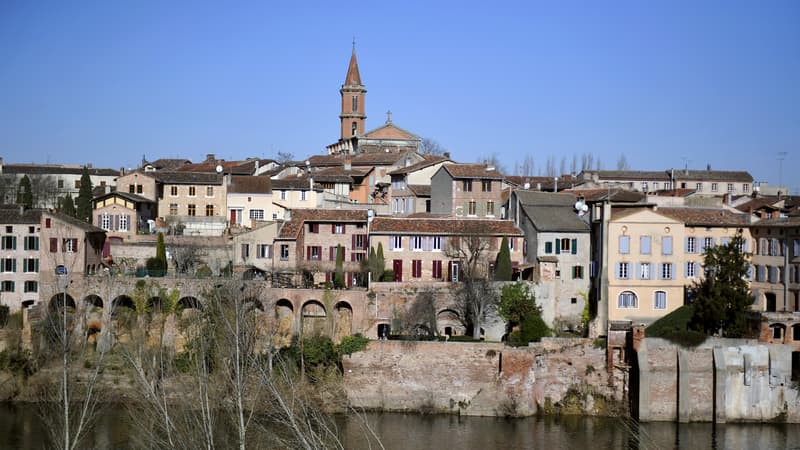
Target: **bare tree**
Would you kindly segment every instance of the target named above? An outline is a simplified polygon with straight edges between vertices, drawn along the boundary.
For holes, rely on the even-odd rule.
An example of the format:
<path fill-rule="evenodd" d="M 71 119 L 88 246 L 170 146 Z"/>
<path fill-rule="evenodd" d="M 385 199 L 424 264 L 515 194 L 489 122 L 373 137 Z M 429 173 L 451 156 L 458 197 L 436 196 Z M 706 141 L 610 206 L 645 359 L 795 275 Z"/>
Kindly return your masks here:
<path fill-rule="evenodd" d="M 200 250 L 198 246 L 193 245 L 170 246 L 170 255 L 175 267 L 176 274 L 187 274 L 191 275 L 200 262 Z"/>
<path fill-rule="evenodd" d="M 16 200 L 17 185 L 17 180 L 15 176 L 11 174 L 0 174 L 0 203 L 5 204 L 14 204 Z"/>
<path fill-rule="evenodd" d="M 436 156 L 442 156 L 447 150 L 439 142 L 432 138 L 428 138 L 426 137 L 421 140 L 419 147 L 419 154 L 428 154 Z"/>
<path fill-rule="evenodd" d="M 573 175 L 577 174 L 577 155 L 575 154 L 573 154 L 570 167 L 571 172 L 569 172 Z"/>
<path fill-rule="evenodd" d="M 286 164 L 284 163 L 290 162 L 294 160 L 294 155 L 292 152 L 284 151 L 278 151 L 276 154 L 276 161 L 281 164 Z"/>
<path fill-rule="evenodd" d="M 464 321 L 465 326 L 472 329 L 472 337 L 476 339 L 480 338 L 482 326 L 489 314 L 496 310 L 499 300 L 497 292 L 489 281 L 485 279 L 473 279 L 465 278 L 464 282 L 461 284 L 455 294 L 454 305 L 459 315 Z"/>
<path fill-rule="evenodd" d="M 57 183 L 57 181 L 53 176 L 47 175 L 30 175 L 31 189 L 33 196 L 33 207 L 43 207 L 41 208 L 54 207 L 57 205 L 60 194 Z"/>
<path fill-rule="evenodd" d="M 616 168 L 618 170 L 629 170 L 629 165 L 627 161 L 627 159 L 624 153 L 619 155 L 619 157 L 617 161 Z"/>
<path fill-rule="evenodd" d="M 559 170 L 559 176 L 564 174 L 566 173 L 567 163 L 566 156 L 562 156 L 560 163 Z"/>
<path fill-rule="evenodd" d="M 503 165 L 502 165 L 498 156 L 495 152 L 489 155 L 479 159 L 478 161 L 486 164 L 495 168 L 496 171 L 500 173 L 505 173 L 505 169 Z"/>
<path fill-rule="evenodd" d="M 587 152 L 582 155 L 581 160 L 581 171 L 590 170 L 592 169 L 594 162 L 594 158 L 593 154 Z"/>
<path fill-rule="evenodd" d="M 432 336 L 438 336 L 436 298 L 435 293 L 428 289 L 418 292 L 413 302 L 409 305 L 404 318 L 404 326 L 406 334 Z"/>
<path fill-rule="evenodd" d="M 545 175 L 549 177 L 553 177 L 557 175 L 556 172 L 555 161 L 554 156 L 550 155 L 547 159 L 546 164 Z"/>

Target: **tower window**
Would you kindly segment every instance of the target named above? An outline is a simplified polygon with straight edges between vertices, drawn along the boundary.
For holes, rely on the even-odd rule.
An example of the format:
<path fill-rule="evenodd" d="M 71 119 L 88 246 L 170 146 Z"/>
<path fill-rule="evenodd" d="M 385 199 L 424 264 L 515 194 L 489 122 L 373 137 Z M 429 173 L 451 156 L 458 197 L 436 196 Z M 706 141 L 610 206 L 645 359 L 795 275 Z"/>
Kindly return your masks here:
<path fill-rule="evenodd" d="M 357 127 L 357 122 L 353 121 L 351 125 L 351 135 L 354 136 L 356 135 Z"/>
<path fill-rule="evenodd" d="M 357 112 L 358 110 L 358 97 L 354 95 L 352 98 L 352 112 Z"/>

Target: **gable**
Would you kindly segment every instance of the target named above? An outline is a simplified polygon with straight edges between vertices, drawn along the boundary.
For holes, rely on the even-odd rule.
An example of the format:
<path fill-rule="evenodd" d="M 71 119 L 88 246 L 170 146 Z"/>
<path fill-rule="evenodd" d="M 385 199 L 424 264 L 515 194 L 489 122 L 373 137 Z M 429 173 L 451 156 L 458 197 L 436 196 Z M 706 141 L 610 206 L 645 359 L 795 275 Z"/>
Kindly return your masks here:
<path fill-rule="evenodd" d="M 390 123 L 365 133 L 361 138 L 372 139 L 390 139 L 413 140 L 420 140 L 419 137 Z"/>
<path fill-rule="evenodd" d="M 617 215 L 612 214 L 610 222 L 617 223 L 638 223 L 645 224 L 660 223 L 683 224 L 681 222 L 647 208 L 637 208 L 636 211 L 625 211 L 624 213 Z"/>

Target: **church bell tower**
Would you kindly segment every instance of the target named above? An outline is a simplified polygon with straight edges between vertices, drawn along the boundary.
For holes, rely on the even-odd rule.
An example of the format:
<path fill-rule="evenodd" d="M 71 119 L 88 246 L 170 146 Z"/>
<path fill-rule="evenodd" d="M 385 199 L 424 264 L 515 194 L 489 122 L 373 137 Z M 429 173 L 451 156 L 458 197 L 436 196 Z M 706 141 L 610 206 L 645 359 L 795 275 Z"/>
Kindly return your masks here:
<path fill-rule="evenodd" d="M 353 136 L 365 133 L 365 101 L 366 89 L 361 82 L 357 61 L 354 42 L 351 56 L 345 81 L 340 90 L 342 100 L 342 104 L 340 117 L 341 123 L 341 140 L 348 139 Z"/>

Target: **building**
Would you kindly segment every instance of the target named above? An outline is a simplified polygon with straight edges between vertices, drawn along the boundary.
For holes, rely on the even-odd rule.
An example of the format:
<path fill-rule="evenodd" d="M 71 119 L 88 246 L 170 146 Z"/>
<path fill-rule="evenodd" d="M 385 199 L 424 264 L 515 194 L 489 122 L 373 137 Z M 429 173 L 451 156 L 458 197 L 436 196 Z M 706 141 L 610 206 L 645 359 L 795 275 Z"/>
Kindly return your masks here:
<path fill-rule="evenodd" d="M 96 197 L 93 201 L 93 210 L 92 219 L 95 226 L 106 231 L 109 240 L 118 242 L 136 240 L 139 234 L 149 234 L 153 232 L 157 215 L 156 202 L 140 195 L 117 191 Z"/>
<path fill-rule="evenodd" d="M 227 212 L 230 227 L 256 228 L 259 222 L 275 220 L 283 213 L 273 202 L 271 179 L 264 176 L 247 176 L 231 175 L 225 177 L 227 184 Z"/>
<path fill-rule="evenodd" d="M 448 163 L 441 166 L 435 173 L 431 179 L 431 213 L 436 214 L 453 215 L 459 217 L 492 218 L 503 218 L 501 209 L 502 201 L 503 177 L 493 166 L 486 164 L 466 164 Z"/>
<path fill-rule="evenodd" d="M 225 215 L 227 211 L 227 185 L 222 174 L 216 173 L 192 172 L 155 172 L 155 178 L 158 183 L 158 215 L 176 229 L 181 230 L 182 234 L 189 235 L 219 236 L 223 234 L 226 228 L 227 219 Z"/>
<path fill-rule="evenodd" d="M 288 211 L 293 211 L 301 209 L 310 209 L 321 208 L 323 203 L 323 196 L 320 188 L 314 186 L 314 180 L 302 174 L 298 176 L 271 180 L 272 192 L 272 199 L 274 207 L 273 212 L 275 215 L 271 218 L 274 220 L 284 220 L 288 215 Z"/>
<path fill-rule="evenodd" d="M 755 245 L 752 249 L 752 269 L 751 288 L 754 298 L 753 310 L 768 312 L 788 311 L 793 312 L 800 311 L 800 216 L 782 218 L 772 218 L 761 220 L 753 224 L 750 228 Z"/>
<path fill-rule="evenodd" d="M 391 178 L 390 198 L 392 214 L 407 214 L 431 212 L 431 180 L 434 174 L 446 163 L 451 162 L 448 154 L 443 157 L 429 157 L 423 161 L 394 170 L 388 173 Z"/>
<path fill-rule="evenodd" d="M 40 247 L 40 231 L 42 210 L 21 208 L 16 206 L 5 205 L 0 208 L 0 244 L 0 263 L 3 267 L 0 271 L 0 304 L 8 306 L 12 312 L 31 305 L 39 301 Z"/>
<path fill-rule="evenodd" d="M 5 164 L 0 157 L 0 182 L 4 199 L 0 199 L 0 203 L 15 203 L 18 184 L 20 179 L 27 176 L 31 182 L 34 199 L 33 207 L 50 208 L 57 208 L 58 200 L 69 194 L 75 199 L 79 195 L 80 183 L 84 166 L 76 165 L 44 164 Z M 112 169 L 94 168 L 90 163 L 86 167 L 94 187 L 116 186 L 116 179 L 121 175 L 121 171 Z"/>
<path fill-rule="evenodd" d="M 277 235 L 281 223 L 273 221 L 257 221 L 253 229 L 248 230 L 233 237 L 233 249 L 234 255 L 233 262 L 235 272 L 242 272 L 244 279 L 267 279 L 273 271 L 273 243 Z"/>
<path fill-rule="evenodd" d="M 662 190 L 681 189 L 693 189 L 698 193 L 716 196 L 729 195 L 750 195 L 753 190 L 753 178 L 747 171 L 724 171 L 712 170 L 709 166 L 706 170 L 670 169 L 663 171 L 605 170 L 586 170 L 579 175 L 579 183 L 574 188 L 579 189 L 585 188 L 592 189 L 607 185 L 609 186 L 644 192 L 654 192 Z"/>
<path fill-rule="evenodd" d="M 492 274 L 502 238 L 507 237 L 513 267 L 517 267 L 522 262 L 524 245 L 522 232 L 510 221 L 456 218 L 429 215 L 425 217 L 376 217 L 369 226 L 369 245 L 374 248 L 383 247 L 387 270 L 392 270 L 395 282 L 415 282 L 438 281 L 458 282 L 472 271 L 472 276 L 487 277 Z"/>

